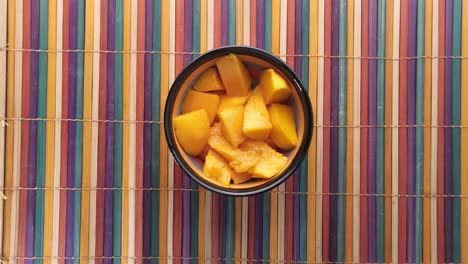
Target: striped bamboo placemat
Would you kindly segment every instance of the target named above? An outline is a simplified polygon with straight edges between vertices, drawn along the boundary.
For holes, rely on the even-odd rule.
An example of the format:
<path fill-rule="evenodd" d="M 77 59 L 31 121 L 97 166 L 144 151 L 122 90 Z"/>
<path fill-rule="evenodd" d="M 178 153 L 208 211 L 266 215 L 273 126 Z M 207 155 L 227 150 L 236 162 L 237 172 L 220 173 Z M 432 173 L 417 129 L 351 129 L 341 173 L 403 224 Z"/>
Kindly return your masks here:
<path fill-rule="evenodd" d="M 468 103 L 468 50 L 468 4 L 460 0 L 143 0 L 2 0 L 0 6 L 0 179 L 1 245 L 2 261 L 6 263 L 160 263 L 343 262 L 468 262 Z M 250 45 L 269 51 L 287 62 L 308 89 L 315 115 L 314 134 L 307 158 L 289 180 L 269 193 L 246 198 L 225 197 L 205 190 L 190 180 L 175 163 L 168 151 L 161 122 L 167 93 L 177 74 L 192 60 L 206 51 L 226 45 Z"/>

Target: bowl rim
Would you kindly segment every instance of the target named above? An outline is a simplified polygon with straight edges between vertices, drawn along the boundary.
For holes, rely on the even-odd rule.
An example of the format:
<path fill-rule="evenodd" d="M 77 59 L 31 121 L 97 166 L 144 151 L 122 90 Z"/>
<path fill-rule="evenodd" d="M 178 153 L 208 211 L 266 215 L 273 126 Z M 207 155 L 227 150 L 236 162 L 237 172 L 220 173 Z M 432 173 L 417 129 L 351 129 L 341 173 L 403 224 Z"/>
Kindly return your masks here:
<path fill-rule="evenodd" d="M 254 195 L 266 192 L 274 188 L 282 183 L 296 171 L 306 155 L 310 145 L 313 133 L 314 116 L 309 96 L 300 79 L 286 63 L 274 55 L 264 50 L 255 47 L 234 45 L 235 46 L 226 46 L 214 49 L 202 54 L 187 65 L 176 77 L 167 96 L 164 111 L 164 129 L 166 141 L 169 149 L 178 165 L 182 168 L 183 172 L 203 187 L 211 191 L 224 195 L 241 197 Z M 177 146 L 172 124 L 172 118 L 174 110 L 174 104 L 179 91 L 186 80 L 194 70 L 211 60 L 230 54 L 231 53 L 238 55 L 252 56 L 262 60 L 276 67 L 282 74 L 286 76 L 293 85 L 299 96 L 301 108 L 304 110 L 304 132 L 303 139 L 298 149 L 296 154 L 287 168 L 279 175 L 275 176 L 274 180 L 268 181 L 258 186 L 242 189 L 232 189 L 212 184 L 202 179 L 187 163 L 182 157 L 181 153 Z"/>

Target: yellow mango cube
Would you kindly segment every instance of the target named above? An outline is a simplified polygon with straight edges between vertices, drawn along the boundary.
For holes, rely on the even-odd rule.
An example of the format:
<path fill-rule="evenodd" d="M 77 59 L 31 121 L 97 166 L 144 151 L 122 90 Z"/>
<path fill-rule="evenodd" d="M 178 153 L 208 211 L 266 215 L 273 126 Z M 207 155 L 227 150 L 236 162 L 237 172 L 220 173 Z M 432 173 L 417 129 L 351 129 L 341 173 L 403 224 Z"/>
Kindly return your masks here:
<path fill-rule="evenodd" d="M 193 89 L 201 92 L 218 91 L 224 90 L 224 87 L 221 80 L 217 70 L 215 67 L 211 67 L 204 71 L 196 81 L 192 87 Z"/>
<path fill-rule="evenodd" d="M 236 147 L 242 143 L 246 138 L 242 131 L 243 122 L 244 118 L 244 106 L 238 106 L 229 108 L 220 113 L 220 119 L 222 126 L 222 130 L 227 140 L 231 143 L 233 147 Z"/>
<path fill-rule="evenodd" d="M 210 125 L 214 121 L 219 103 L 219 97 L 218 95 L 201 92 L 193 90 L 188 90 L 185 96 L 184 100 L 182 104 L 182 110 L 181 108 L 182 113 L 186 113 L 202 109 L 206 110 L 210 121 Z"/>
<path fill-rule="evenodd" d="M 277 152 L 267 144 L 263 141 L 249 140 L 240 145 L 239 149 L 243 154 L 248 153 L 251 155 L 250 159 L 255 160 L 255 165 L 250 168 L 249 172 L 253 173 L 253 177 L 258 178 L 270 178 L 274 176 L 282 170 L 286 166 L 287 162 L 287 158 L 282 154 Z"/>
<path fill-rule="evenodd" d="M 296 125 L 292 108 L 289 106 L 281 104 L 271 104 L 268 109 L 272 126 L 270 136 L 275 145 L 279 147 L 284 150 L 289 150 L 293 148 L 297 145 L 297 138 Z"/>
<path fill-rule="evenodd" d="M 209 151 L 206 157 L 205 162 L 203 169 L 203 173 L 208 177 L 217 181 L 224 186 L 228 186 L 231 180 L 231 175 L 232 177 L 233 172 L 226 161 L 218 154 L 214 150 L 209 150 Z"/>
<path fill-rule="evenodd" d="M 235 184 L 239 184 L 247 181 L 251 179 L 252 177 L 252 175 L 248 173 L 239 173 L 233 172 L 231 176 L 232 180 L 234 183 Z"/>
<path fill-rule="evenodd" d="M 227 95 L 232 96 L 244 96 L 248 95 L 252 80 L 250 74 L 241 60 L 237 56 L 233 54 L 229 54 L 217 60 L 216 64 L 222 81 L 226 90 Z"/>
<path fill-rule="evenodd" d="M 267 69 L 262 72 L 260 78 L 260 86 L 265 99 L 266 104 L 268 105 L 272 103 L 278 103 L 283 102 L 287 100 L 291 92 L 290 88 L 288 84 L 284 78 L 272 69 Z"/>
<path fill-rule="evenodd" d="M 237 106 L 244 106 L 247 101 L 249 98 L 249 96 L 233 96 L 221 95 L 217 114 L 219 115 L 223 111 L 229 108 Z"/>
<path fill-rule="evenodd" d="M 224 137 L 222 133 L 222 127 L 221 123 L 216 123 L 211 127 L 210 132 L 210 136 L 208 142 L 209 146 L 213 149 L 215 150 L 226 159 L 230 161 L 234 159 L 235 159 L 237 153 L 237 149 L 232 146 Z"/>
<path fill-rule="evenodd" d="M 210 122 L 206 110 L 202 109 L 200 110 L 191 112 L 178 116 L 173 119 L 173 125 L 175 132 L 176 137 L 183 150 L 188 154 L 192 156 L 196 156 L 200 154 L 203 150 L 207 144 L 210 134 Z"/>
<path fill-rule="evenodd" d="M 244 134 L 248 137 L 254 139 L 259 140 L 263 140 L 267 139 L 272 127 L 270 120 L 268 111 L 265 104 L 263 97 L 260 91 L 256 89 L 248 101 L 245 107 L 243 129 Z"/>
<path fill-rule="evenodd" d="M 270 152 L 268 153 L 264 153 L 257 164 L 255 166 L 252 171 L 253 177 L 258 178 L 270 178 L 278 174 L 282 170 L 284 169 L 287 163 L 287 158 L 280 153 L 276 152 Z"/>

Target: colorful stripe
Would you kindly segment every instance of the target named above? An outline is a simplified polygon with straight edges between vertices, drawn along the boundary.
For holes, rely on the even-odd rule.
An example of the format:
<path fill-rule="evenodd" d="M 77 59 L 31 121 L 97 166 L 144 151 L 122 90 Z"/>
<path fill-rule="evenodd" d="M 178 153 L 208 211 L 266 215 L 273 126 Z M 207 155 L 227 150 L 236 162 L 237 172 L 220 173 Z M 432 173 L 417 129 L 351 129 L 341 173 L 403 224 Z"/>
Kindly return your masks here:
<path fill-rule="evenodd" d="M 0 72 L 0 92 L 5 92 L 6 111 L 0 115 L 9 125 L 0 136 L 6 143 L 0 146 L 2 179 L 7 200 L 0 203 L 3 216 L 2 250 L 5 261 L 16 263 L 154 263 L 352 262 L 464 262 L 468 222 L 463 219 L 468 187 L 464 182 L 467 111 L 461 101 L 465 98 L 467 41 L 462 32 L 468 25 L 462 0 L 391 0 L 387 1 L 351 0 L 257 0 L 253 1 L 215 0 L 139 1 L 121 0 L 81 1 L 81 0 L 2 1 L 6 21 L 0 29 L 1 45 L 8 43 L 6 50 L 0 50 L 0 63 L 7 68 Z M 309 94 L 314 111 L 314 133 L 305 163 L 283 184 L 265 194 L 239 199 L 215 194 L 201 188 L 182 172 L 168 152 L 161 120 L 168 91 L 178 73 L 201 53 L 225 45 L 251 45 L 268 51 L 284 60 L 297 74 Z"/>

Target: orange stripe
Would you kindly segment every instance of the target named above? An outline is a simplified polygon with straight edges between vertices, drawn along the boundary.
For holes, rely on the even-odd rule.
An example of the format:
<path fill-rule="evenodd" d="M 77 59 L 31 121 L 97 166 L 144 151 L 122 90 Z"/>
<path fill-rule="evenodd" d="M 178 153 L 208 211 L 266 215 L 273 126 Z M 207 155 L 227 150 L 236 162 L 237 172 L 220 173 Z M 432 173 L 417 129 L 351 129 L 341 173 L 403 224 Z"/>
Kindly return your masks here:
<path fill-rule="evenodd" d="M 7 117 L 13 117 L 14 115 L 15 80 L 15 71 L 11 69 L 15 69 L 15 58 L 14 51 L 9 51 L 7 54 L 7 68 L 11 70 L 7 71 L 7 84 L 6 99 L 7 109 L 6 113 Z M 10 131 L 14 131 L 14 122 L 10 122 L 13 123 L 9 126 L 9 130 L 6 134 L 5 159 L 5 177 L 4 181 L 5 187 L 10 188 L 13 186 L 13 152 L 14 134 L 9 132 Z M 11 223 L 11 210 L 14 205 L 12 205 L 12 199 L 10 199 L 5 202 L 4 213 L 6 216 L 3 225 L 7 228 L 4 228 L 3 239 L 4 242 L 3 247 L 4 257 L 10 257 L 10 247 Z M 9 1 L 8 6 L 8 38 L 10 47 L 16 48 L 15 43 L 15 15 L 16 13 L 14 1 Z M 12 196 L 12 190 L 7 190 L 4 194 L 8 197 Z"/>
<path fill-rule="evenodd" d="M 331 62 L 330 58 L 324 58 L 324 86 L 323 119 L 323 125 L 330 125 L 330 104 Z M 326 194 L 323 198 L 322 233 L 323 234 L 322 241 L 322 262 L 329 262 L 329 202 L 330 197 Z M 330 173 L 329 168 L 329 162 L 330 149 L 329 144 L 330 132 L 330 128 L 324 128 L 323 131 L 323 157 L 324 155 L 323 164 L 323 192 L 325 193 L 329 192 L 329 177 Z M 325 34 L 324 39 L 324 52 L 325 56 L 331 56 L 331 1 L 325 0 L 325 21 L 324 30 Z"/>
<path fill-rule="evenodd" d="M 21 126 L 21 152 L 20 157 L 21 161 L 20 172 L 20 187 L 28 187 L 28 158 L 29 136 L 29 122 L 25 121 L 22 121 Z M 27 191 L 21 189 L 20 193 L 19 212 L 18 239 L 18 256 L 23 257 L 25 256 L 26 228 Z M 29 117 L 29 104 L 30 98 L 29 94 L 30 80 L 30 52 L 24 52 L 23 55 L 22 78 L 22 117 Z M 31 5 L 30 1 L 24 0 L 23 5 L 23 48 L 28 49 L 30 48 L 30 37 Z M 23 264 L 25 259 L 19 259 L 18 263 Z"/>
<path fill-rule="evenodd" d="M 424 130 L 424 168 L 423 195 L 430 195 L 431 191 L 431 129 L 429 126 L 431 123 L 431 114 L 432 80 L 431 76 L 432 70 L 432 59 L 425 59 L 424 67 L 425 65 L 424 102 L 424 124 L 428 126 Z M 428 242 L 431 241 L 431 197 L 425 197 L 423 201 L 423 262 L 428 264 L 431 260 L 431 243 Z M 432 56 L 432 0 L 426 0 L 425 29 L 425 56 Z"/>
<path fill-rule="evenodd" d="M 391 158 L 392 148 L 392 130 L 390 127 L 385 129 L 385 154 L 385 159 L 384 163 L 385 173 L 385 194 L 390 196 L 385 196 L 385 225 L 385 231 L 384 235 L 385 247 L 385 262 L 391 263 L 392 257 L 392 236 L 391 207 L 392 179 L 391 175 L 392 171 L 392 162 Z M 392 60 L 386 60 L 385 64 L 385 124 L 389 126 L 392 124 L 392 69 Z M 388 0 L 386 10 L 386 57 L 390 59 L 393 55 L 393 10 L 394 0 Z"/>

